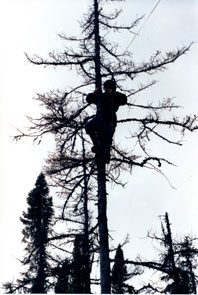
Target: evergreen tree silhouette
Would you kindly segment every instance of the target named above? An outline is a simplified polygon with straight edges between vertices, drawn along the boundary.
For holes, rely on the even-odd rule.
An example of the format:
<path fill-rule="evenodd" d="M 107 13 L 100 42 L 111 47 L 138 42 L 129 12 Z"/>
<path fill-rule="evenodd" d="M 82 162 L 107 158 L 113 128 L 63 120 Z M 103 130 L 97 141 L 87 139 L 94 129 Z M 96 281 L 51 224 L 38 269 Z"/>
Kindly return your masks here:
<path fill-rule="evenodd" d="M 29 279 L 31 283 L 31 293 L 46 293 L 47 289 L 46 281 L 48 264 L 47 259 L 47 242 L 50 231 L 52 223 L 53 210 L 52 207 L 52 198 L 48 196 L 49 191 L 43 172 L 38 177 L 36 182 L 35 187 L 29 194 L 27 199 L 28 207 L 27 212 L 23 212 L 23 215 L 20 219 L 25 226 L 22 232 L 24 236 L 23 242 L 27 244 L 25 249 L 27 253 L 24 261 L 24 265 L 28 265 L 28 269 L 25 275 L 25 280 Z"/>
<path fill-rule="evenodd" d="M 86 257 L 84 251 L 84 239 L 83 235 L 76 235 L 76 237 L 74 241 L 73 258 L 72 265 L 71 276 L 72 288 L 72 292 L 70 293 L 87 293 L 86 290 L 86 275 L 87 275 L 85 267 L 86 267 L 85 261 Z"/>
<path fill-rule="evenodd" d="M 57 280 L 55 284 L 55 293 L 60 294 L 65 294 L 72 293 L 72 286 L 70 282 L 71 264 L 69 260 L 68 259 L 64 259 L 66 260 L 62 263 L 62 265 L 53 269 L 52 274 L 55 277 L 57 277 Z"/>
<path fill-rule="evenodd" d="M 72 258 L 72 260 L 66 259 L 62 265 L 54 269 L 53 270 L 53 274 L 57 276 L 57 282 L 55 286 L 55 293 L 88 294 L 90 293 L 90 285 L 87 286 L 87 279 L 89 278 L 90 274 L 91 273 L 87 273 L 86 269 L 87 265 L 85 249 L 86 249 L 84 235 L 80 234 L 75 235 L 73 251 Z"/>
<path fill-rule="evenodd" d="M 52 205 L 52 198 L 48 196 L 49 191 L 43 172 L 38 177 L 35 184 L 35 188 L 28 193 L 27 202 L 28 206 L 27 211 L 22 213 L 22 217 L 20 219 L 24 226 L 24 228 L 22 231 L 23 237 L 22 242 L 26 244 L 25 251 L 26 253 L 24 259 L 21 261 L 27 270 L 21 274 L 22 278 L 17 280 L 17 284 L 12 286 L 12 290 L 19 290 L 25 293 L 46 293 L 48 288 L 47 282 L 47 278 L 49 273 L 49 268 L 47 256 L 47 251 L 48 241 L 49 235 L 51 231 L 53 211 Z M 8 289 L 8 283 L 3 286 Z"/>
<path fill-rule="evenodd" d="M 126 291 L 126 287 L 124 286 L 124 282 L 128 279 L 127 272 L 127 267 L 124 260 L 124 256 L 123 251 L 121 247 L 121 245 L 118 245 L 115 256 L 115 262 L 112 269 L 112 275 L 111 279 L 112 285 L 112 293 L 117 294 L 124 294 Z"/>

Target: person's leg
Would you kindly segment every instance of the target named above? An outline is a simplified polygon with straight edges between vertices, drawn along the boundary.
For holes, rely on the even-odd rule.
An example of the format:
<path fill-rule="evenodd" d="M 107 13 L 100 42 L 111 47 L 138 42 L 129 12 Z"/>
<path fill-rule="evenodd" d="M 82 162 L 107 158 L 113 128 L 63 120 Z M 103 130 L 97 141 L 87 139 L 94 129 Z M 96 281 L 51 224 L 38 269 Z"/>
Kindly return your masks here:
<path fill-rule="evenodd" d="M 85 128 L 85 129 L 87 133 L 90 137 L 93 143 L 92 152 L 96 152 L 97 141 L 96 130 L 97 126 L 96 125 L 96 117 L 94 117 L 94 118 L 86 123 Z"/>

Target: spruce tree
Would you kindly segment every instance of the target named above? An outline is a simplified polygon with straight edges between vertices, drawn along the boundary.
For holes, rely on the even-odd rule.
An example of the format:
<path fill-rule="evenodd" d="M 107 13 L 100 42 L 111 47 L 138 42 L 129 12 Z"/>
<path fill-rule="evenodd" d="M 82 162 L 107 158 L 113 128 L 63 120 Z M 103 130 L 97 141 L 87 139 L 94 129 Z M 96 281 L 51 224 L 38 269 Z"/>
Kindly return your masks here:
<path fill-rule="evenodd" d="M 124 260 L 124 256 L 123 251 L 120 244 L 119 243 L 115 256 L 115 261 L 112 270 L 112 279 L 111 277 L 112 285 L 112 293 L 117 294 L 122 294 L 126 293 L 126 287 L 124 284 L 128 277 L 127 274 L 127 268 Z"/>
<path fill-rule="evenodd" d="M 195 270 L 197 266 L 197 258 L 198 250 L 193 244 L 194 239 L 189 237 L 190 236 L 185 236 L 184 240 L 179 243 L 177 252 L 179 253 L 179 265 L 182 270 L 186 278 L 183 279 L 183 285 L 187 285 L 187 292 L 185 293 L 192 293 L 196 294 L 197 292 L 197 287 L 196 289 L 197 281 L 195 273 Z"/>
<path fill-rule="evenodd" d="M 87 267 L 86 263 L 85 242 L 84 235 L 82 234 L 77 234 L 74 239 L 74 244 L 72 256 L 72 260 L 66 259 L 62 264 L 62 265 L 56 268 L 52 271 L 55 276 L 57 277 L 57 281 L 55 287 L 55 293 L 66 293 L 77 294 L 75 293 L 82 294 L 88 294 L 92 292 L 90 292 L 90 288 L 89 284 L 87 287 L 87 275 L 89 278 L 90 274 L 91 273 L 87 273 L 86 268 Z"/>
<path fill-rule="evenodd" d="M 72 269 L 71 273 L 72 291 L 71 293 L 87 293 L 86 291 L 86 287 L 85 274 L 86 276 L 85 267 L 85 262 L 84 264 L 86 257 L 84 251 L 84 239 L 83 235 L 76 235 L 74 242 L 73 256 Z"/>
<path fill-rule="evenodd" d="M 55 293 L 58 294 L 64 294 L 71 293 L 72 287 L 70 282 L 71 272 L 71 264 L 69 260 L 67 259 L 65 259 L 61 266 L 59 266 L 53 269 L 52 274 L 52 275 L 57 277 L 57 280 L 55 286 Z"/>
<path fill-rule="evenodd" d="M 18 287 L 23 287 L 23 292 L 34 293 L 46 293 L 47 289 L 47 274 L 48 270 L 47 251 L 47 247 L 49 234 L 51 230 L 52 222 L 53 211 L 52 204 L 52 198 L 48 196 L 49 191 L 43 172 L 38 177 L 35 184 L 35 188 L 28 193 L 27 201 L 28 205 L 27 212 L 23 212 L 22 216 L 20 219 L 24 226 L 23 232 L 23 238 L 22 242 L 26 243 L 26 249 L 25 247 L 26 254 L 22 263 L 28 269 L 23 274 L 22 279 L 18 280 Z"/>

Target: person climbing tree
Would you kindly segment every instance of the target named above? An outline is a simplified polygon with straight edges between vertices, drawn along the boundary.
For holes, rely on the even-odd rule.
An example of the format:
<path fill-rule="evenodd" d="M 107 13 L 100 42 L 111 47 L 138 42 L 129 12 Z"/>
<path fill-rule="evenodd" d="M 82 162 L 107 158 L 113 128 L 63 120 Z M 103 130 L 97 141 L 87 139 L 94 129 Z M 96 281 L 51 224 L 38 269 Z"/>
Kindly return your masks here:
<path fill-rule="evenodd" d="M 87 95 L 86 100 L 89 104 L 93 104 L 97 105 L 98 99 L 99 98 L 101 99 L 102 125 L 98 122 L 96 115 L 90 120 L 86 123 L 85 128 L 86 132 L 90 137 L 93 143 L 92 149 L 91 149 L 93 153 L 97 153 L 97 136 L 98 132 L 101 132 L 102 142 L 104 146 L 104 150 L 106 151 L 105 163 L 109 163 L 110 157 L 110 148 L 112 143 L 112 139 L 114 134 L 117 123 L 117 118 L 116 113 L 120 106 L 127 104 L 127 99 L 126 95 L 116 91 L 116 85 L 115 81 L 111 80 L 107 80 L 104 84 L 104 91 L 103 93 L 99 87 L 94 92 Z"/>

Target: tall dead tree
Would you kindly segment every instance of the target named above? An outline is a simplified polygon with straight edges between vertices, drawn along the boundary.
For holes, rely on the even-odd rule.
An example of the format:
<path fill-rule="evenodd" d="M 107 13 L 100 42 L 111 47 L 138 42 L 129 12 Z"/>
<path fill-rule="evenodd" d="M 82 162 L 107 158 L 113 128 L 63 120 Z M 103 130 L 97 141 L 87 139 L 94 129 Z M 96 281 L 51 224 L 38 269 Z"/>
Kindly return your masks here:
<path fill-rule="evenodd" d="M 175 255 L 173 247 L 172 235 L 171 230 L 168 214 L 166 211 L 165 216 L 165 221 L 167 232 L 168 233 L 164 233 L 165 239 L 165 244 L 168 248 L 168 255 L 167 255 L 170 265 L 171 270 L 172 268 L 173 278 L 175 282 L 175 283 L 179 285 L 179 277 L 177 269 L 175 263 Z"/>
<path fill-rule="evenodd" d="M 83 161 L 84 183 L 84 195 L 83 193 L 84 198 L 83 203 L 84 223 L 83 245 L 84 273 L 84 280 L 85 284 L 84 286 L 84 290 L 87 294 L 91 293 L 91 289 L 90 274 L 91 274 L 90 249 L 89 228 L 90 230 L 90 219 L 88 207 L 89 197 L 88 190 L 89 184 L 88 186 L 87 172 L 85 151 L 85 147 L 83 135 L 82 133 L 82 141 L 83 157 Z"/>
<path fill-rule="evenodd" d="M 103 155 L 103 148 L 104 148 L 100 132 L 98 132 L 97 143 L 98 147 L 97 164 L 98 193 L 98 219 L 99 233 L 100 255 L 100 269 L 101 289 L 101 293 L 106 294 L 112 293 L 111 292 L 110 270 L 109 249 L 108 233 L 107 216 L 107 203 L 106 182 L 106 178 L 105 163 Z M 101 88 L 102 85 L 101 80 L 101 72 L 100 47 L 99 20 L 98 1 L 94 0 L 94 23 L 95 31 L 94 29 L 95 39 L 95 62 L 96 88 Z M 102 126 L 102 109 L 100 96 L 98 93 L 97 98 L 97 118 L 98 126 Z"/>
<path fill-rule="evenodd" d="M 144 167 L 153 162 L 160 166 L 164 163 L 172 164 L 158 155 L 150 155 L 147 149 L 147 144 L 151 139 L 156 138 L 170 144 L 181 145 L 181 139 L 186 131 L 197 131 L 197 116 L 187 116 L 183 118 L 174 115 L 174 111 L 177 107 L 169 97 L 156 104 L 152 103 L 135 104 L 135 94 L 139 93 L 154 85 L 156 81 L 145 82 L 140 84 L 135 82 L 137 77 L 141 77 L 142 74 L 154 74 L 164 70 L 166 66 L 174 62 L 189 50 L 190 46 L 163 54 L 159 51 L 153 54 L 148 61 L 136 64 L 131 53 L 127 49 L 121 50 L 118 45 L 109 41 L 106 32 L 127 30 L 131 34 L 142 18 L 137 18 L 130 25 L 122 26 L 113 22 L 120 16 L 121 9 L 108 15 L 104 13 L 105 2 L 111 2 L 111 0 L 92 0 L 91 5 L 81 24 L 83 34 L 79 37 L 69 37 L 63 34 L 59 35 L 66 45 L 63 52 L 50 52 L 47 59 L 36 55 L 31 57 L 27 55 L 28 60 L 33 64 L 37 65 L 58 67 L 62 66 L 70 69 L 75 67 L 77 73 L 83 80 L 72 88 L 68 86 L 64 91 L 58 90 L 43 94 L 39 94 L 36 98 L 45 110 L 38 119 L 29 118 L 31 125 L 26 135 L 23 131 L 15 139 L 28 136 L 40 141 L 45 134 L 54 134 L 56 145 L 56 149 L 47 160 L 46 170 L 54 186 L 61 191 L 64 202 L 62 206 L 62 221 L 73 221 L 81 227 L 82 223 L 76 220 L 75 210 L 79 208 L 80 201 L 84 198 L 84 189 L 82 189 L 85 176 L 88 187 L 89 202 L 96 203 L 93 197 L 98 189 L 97 197 L 98 211 L 97 215 L 98 223 L 88 230 L 90 234 L 99 224 L 101 272 L 101 293 L 110 293 L 110 278 L 108 232 L 106 209 L 107 205 L 106 194 L 106 180 L 122 185 L 120 178 L 122 171 L 129 171 L 136 166 Z M 106 167 L 101 155 L 101 139 L 98 135 L 98 148 L 99 152 L 97 160 L 90 151 L 90 140 L 85 136 L 84 148 L 79 144 L 85 124 L 93 115 L 84 100 L 85 96 L 95 88 L 101 87 L 103 80 L 110 78 L 116 80 L 117 88 L 126 93 L 128 97 L 127 108 L 133 111 L 133 116 L 118 120 L 118 124 L 128 124 L 129 134 L 129 141 L 128 148 L 123 148 L 115 141 L 112 147 L 111 163 Z M 170 139 L 164 131 L 164 126 L 171 130 L 177 130 L 178 138 Z M 101 118 L 100 96 L 98 97 L 97 116 L 99 123 Z M 76 42 L 78 49 L 74 49 L 67 44 Z M 91 251 L 97 251 L 98 245 L 96 247 Z M 137 152 L 134 146 L 140 147 Z"/>

